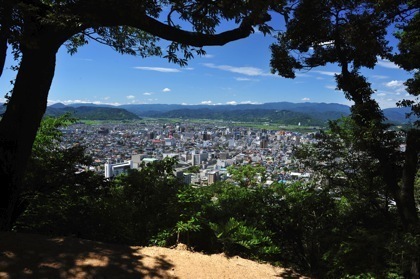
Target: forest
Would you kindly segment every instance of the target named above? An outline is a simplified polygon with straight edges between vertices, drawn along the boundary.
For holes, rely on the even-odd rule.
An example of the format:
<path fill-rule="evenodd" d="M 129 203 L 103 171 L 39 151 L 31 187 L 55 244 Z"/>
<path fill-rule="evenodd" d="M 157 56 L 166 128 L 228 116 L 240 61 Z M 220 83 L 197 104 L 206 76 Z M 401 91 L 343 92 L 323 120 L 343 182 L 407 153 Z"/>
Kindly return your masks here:
<path fill-rule="evenodd" d="M 410 115 L 419 116 L 420 17 L 418 0 L 385 1 L 321 1 L 299 0 L 277 1 L 206 1 L 107 1 L 2 0 L 0 6 L 0 76 L 9 54 L 17 61 L 16 75 L 0 125 L 0 229 L 76 236 L 95 240 L 143 245 L 172 245 L 180 241 L 207 253 L 223 251 L 227 254 L 239 254 L 253 259 L 289 264 L 318 278 L 419 278 L 420 263 L 419 184 L 420 120 L 400 130 L 391 129 L 373 95 L 375 91 L 361 70 L 374 68 L 380 58 L 387 59 L 413 75 L 405 83 L 407 95 L 396 104 L 411 109 Z M 301 159 L 318 174 L 313 181 L 288 185 L 278 184 L 265 188 L 245 177 L 248 172 L 238 166 L 236 183 L 222 183 L 198 189 L 183 185 L 172 174 L 175 161 L 165 160 L 107 182 L 91 172 L 75 174 L 75 164 L 90 165 L 81 146 L 63 150 L 59 148 L 60 134 L 58 128 L 72 120 L 60 118 L 47 118 L 42 122 L 55 69 L 56 53 L 61 46 L 66 46 L 71 54 L 91 40 L 107 45 L 121 53 L 143 57 L 159 56 L 184 67 L 191 58 L 205 53 L 203 47 L 224 44 L 247 37 L 256 30 L 277 36 L 277 42 L 271 45 L 270 71 L 285 78 L 294 78 L 297 71 L 309 70 L 329 64 L 337 64 L 341 70 L 335 76 L 336 86 L 352 104 L 350 118 L 329 122 L 329 128 L 321 134 L 319 143 L 296 150 Z M 277 31 L 269 25 L 273 13 L 283 16 L 285 28 Z M 217 33 L 216 28 L 225 20 L 235 23 L 233 29 Z M 392 49 L 385 37 L 391 29 L 398 42 L 396 49 Z M 192 27 L 185 30 L 173 22 L 175 16 Z M 166 40 L 169 45 L 163 50 L 158 39 Z M 242 186 L 244 179 L 251 182 Z"/>

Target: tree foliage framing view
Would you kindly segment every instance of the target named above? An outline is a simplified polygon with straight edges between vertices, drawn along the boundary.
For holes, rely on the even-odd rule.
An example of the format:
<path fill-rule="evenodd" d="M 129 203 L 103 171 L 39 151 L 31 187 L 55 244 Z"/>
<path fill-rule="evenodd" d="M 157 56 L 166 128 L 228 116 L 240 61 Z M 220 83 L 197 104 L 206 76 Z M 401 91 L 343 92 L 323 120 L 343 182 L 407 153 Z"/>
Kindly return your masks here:
<path fill-rule="evenodd" d="M 372 97 L 374 90 L 359 70 L 363 68 L 374 68 L 379 58 L 388 59 L 414 75 L 404 83 L 411 97 L 400 101 L 397 105 L 410 107 L 413 115 L 420 116 L 419 94 L 420 20 L 418 0 L 348 1 L 337 0 L 241 1 L 119 1 L 32 1 L 2 0 L 0 7 L 0 67 L 2 71 L 9 46 L 19 63 L 18 72 L 5 112 L 0 123 L 0 205 L 1 229 L 9 230 L 19 217 L 21 227 L 36 226 L 30 221 L 32 217 L 48 219 L 54 206 L 39 195 L 32 201 L 22 198 L 32 186 L 39 192 L 50 192 L 57 196 L 57 202 L 68 202 L 63 220 L 75 210 L 87 210 L 91 190 L 104 197 L 88 212 L 92 218 L 104 210 L 112 215 L 118 212 L 109 201 L 117 202 L 148 229 L 144 237 L 151 243 L 165 243 L 186 237 L 190 242 L 204 245 L 203 239 L 210 239 L 213 250 L 247 254 L 259 258 L 290 260 L 301 267 L 332 278 L 349 275 L 349 264 L 358 264 L 352 274 L 364 273 L 368 276 L 391 277 L 390 273 L 383 273 L 380 269 L 397 270 L 394 278 L 408 277 L 419 278 L 419 206 L 416 191 L 420 145 L 419 120 L 400 132 L 390 129 L 378 104 Z M 203 45 L 220 45 L 246 37 L 253 32 L 255 25 L 266 34 L 273 30 L 266 24 L 270 19 L 269 13 L 280 13 L 285 19 L 285 30 L 276 34 L 278 41 L 271 46 L 272 57 L 270 63 L 273 72 L 287 78 L 294 78 L 296 70 L 308 70 L 331 63 L 341 67 L 336 77 L 337 87 L 353 103 L 350 120 L 330 123 L 330 133 L 322 135 L 321 145 L 309 150 L 300 150 L 302 157 L 310 165 L 315 157 L 324 164 L 311 166 L 330 181 L 330 188 L 320 190 L 313 186 L 297 184 L 290 187 L 275 185 L 269 191 L 259 188 L 248 190 L 245 173 L 238 173 L 240 187 L 219 184 L 208 190 L 186 189 L 165 173 L 170 170 L 170 162 L 121 178 L 111 187 L 91 176 L 84 178 L 95 188 L 84 187 L 75 189 L 66 184 L 61 190 L 56 188 L 57 182 L 42 182 L 30 170 L 24 180 L 25 169 L 40 166 L 36 162 L 37 146 L 33 152 L 34 158 L 29 161 L 33 144 L 46 107 L 48 92 L 54 75 L 55 57 L 60 46 L 66 45 L 71 54 L 91 40 L 110 46 L 120 53 L 143 56 L 158 55 L 182 66 L 196 54 L 203 54 Z M 143 215 L 146 195 L 160 198 L 164 184 L 173 186 L 163 202 L 167 211 L 160 212 L 164 224 L 158 225 Z M 119 242 L 132 241 L 140 230 L 130 229 L 121 221 L 117 234 Z M 222 33 L 215 33 L 222 20 L 234 20 L 239 27 Z M 395 30 L 399 50 L 393 50 L 385 37 L 391 28 Z M 101 235 L 103 228 L 83 227 L 73 224 L 88 235 Z M 192 31 L 181 30 L 174 18 L 190 23 Z M 156 44 L 160 37 L 170 42 L 165 52 Z M 58 154 L 84 160 L 80 150 L 74 149 L 72 154 Z M 144 180 L 145 193 L 138 193 L 134 184 Z M 383 231 L 377 232 L 371 224 L 382 224 Z M 30 175 L 43 187 L 28 183 Z M 400 267 L 395 268 L 395 256 L 401 256 Z M 75 198 L 64 201 L 59 199 L 60 195 Z M 159 177 L 155 182 L 146 179 L 151 175 Z M 364 254 L 365 262 L 353 257 Z M 30 210 L 21 209 L 26 200 Z M 107 234 L 100 239 L 112 241 Z M 127 203 L 126 197 L 132 197 L 131 203 Z M 381 260 L 369 266 L 376 258 Z M 406 150 L 399 149 L 403 143 Z M 347 219 L 355 224 L 350 226 Z"/>
<path fill-rule="evenodd" d="M 195 54 L 204 54 L 202 47 L 206 45 L 220 45 L 249 36 L 257 25 L 263 32 L 268 32 L 268 26 L 264 23 L 270 19 L 267 12 L 271 1 L 221 1 L 217 2 L 204 0 L 194 1 L 110 1 L 106 0 L 90 1 L 61 1 L 38 0 L 34 1 L 2 0 L 0 7 L 0 23 L 1 27 L 0 46 L 0 68 L 3 69 L 8 46 L 12 46 L 13 53 L 19 61 L 18 71 L 6 110 L 0 122 L 0 179 L 2 183 L 0 199 L 1 217 L 1 228 L 8 229 L 16 216 L 15 209 L 21 189 L 22 178 L 29 158 L 36 133 L 46 109 L 48 94 L 54 74 L 56 54 L 61 45 L 66 45 L 70 53 L 76 52 L 78 47 L 87 44 L 90 39 L 107 45 L 124 54 L 139 55 L 143 57 L 154 55 L 163 56 L 169 60 L 182 66 Z M 237 28 L 216 34 L 216 28 L 222 20 L 232 20 L 237 23 Z M 156 43 L 161 38 L 170 42 L 164 53 Z M 184 30 L 177 24 L 175 18 L 190 24 L 192 31 Z M 167 14 L 163 14 L 164 7 Z"/>

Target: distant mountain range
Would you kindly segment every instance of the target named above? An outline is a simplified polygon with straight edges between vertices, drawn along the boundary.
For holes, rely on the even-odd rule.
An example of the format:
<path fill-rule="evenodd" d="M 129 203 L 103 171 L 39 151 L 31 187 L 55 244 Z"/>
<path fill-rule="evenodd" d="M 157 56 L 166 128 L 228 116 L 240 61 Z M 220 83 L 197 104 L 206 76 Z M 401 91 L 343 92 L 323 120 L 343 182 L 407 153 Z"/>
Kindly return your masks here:
<path fill-rule="evenodd" d="M 66 106 L 60 103 L 56 103 L 48 107 L 45 114 L 49 116 L 57 116 L 61 115 L 65 113 L 70 113 L 76 118 L 84 120 L 129 120 L 140 119 L 140 117 L 133 113 L 126 110 L 127 109 L 112 107 L 86 106 L 80 106 L 76 107 L 70 106 Z"/>
<path fill-rule="evenodd" d="M 273 103 L 255 104 L 221 105 L 189 105 L 167 104 L 136 104 L 116 106 L 81 103 L 66 105 L 59 103 L 54 104 L 48 107 L 45 115 L 57 116 L 70 111 L 76 117 L 80 119 L 107 120 L 139 119 L 139 117 L 170 118 L 178 118 L 215 119 L 236 121 L 259 122 L 272 122 L 282 124 L 298 124 L 299 122 L 303 125 L 321 125 L 325 124 L 327 120 L 333 120 L 350 114 L 350 107 L 345 105 L 333 103 L 306 103 L 274 102 Z M 384 113 L 390 122 L 399 124 L 408 122 L 405 116 L 410 110 L 407 108 L 390 108 L 384 109 Z M 4 112 L 4 106 L 0 106 L 0 113 Z"/>

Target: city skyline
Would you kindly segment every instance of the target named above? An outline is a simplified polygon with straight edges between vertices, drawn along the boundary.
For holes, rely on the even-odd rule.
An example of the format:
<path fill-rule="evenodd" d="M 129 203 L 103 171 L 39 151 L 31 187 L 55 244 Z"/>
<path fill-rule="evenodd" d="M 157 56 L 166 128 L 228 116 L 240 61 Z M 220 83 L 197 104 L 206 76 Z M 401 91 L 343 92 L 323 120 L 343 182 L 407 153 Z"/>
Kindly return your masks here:
<path fill-rule="evenodd" d="M 115 105 L 130 104 L 180 104 L 189 105 L 206 104 L 210 105 L 227 104 L 256 104 L 272 102 L 314 102 L 335 103 L 351 105 L 342 92 L 335 90 L 334 74 L 339 71 L 338 65 L 329 65 L 311 70 L 298 72 L 296 79 L 286 79 L 270 73 L 269 63 L 271 54 L 268 46 L 275 41 L 273 36 L 266 36 L 257 31 L 248 38 L 230 43 L 221 47 L 205 47 L 206 55 L 191 59 L 186 67 L 180 67 L 161 57 L 150 57 L 144 58 L 118 54 L 109 47 L 92 42 L 80 48 L 72 57 L 63 46 L 57 54 L 57 67 L 48 100 L 49 105 L 60 102 L 65 104 L 80 103 L 109 104 Z M 397 101 L 407 97 L 403 84 L 411 75 L 389 61 L 378 58 L 377 66 L 372 70 L 362 69 L 362 73 L 366 75 L 376 92 L 373 96 L 383 108 L 395 107 Z M 15 72 L 9 67 L 14 64 L 9 54 L 6 67 L 0 82 L 2 90 L 0 102 L 5 102 L 3 96 L 13 88 L 9 81 L 14 79 Z M 396 41 L 390 33 L 387 38 L 395 48 Z M 165 47 L 165 40 L 160 44 Z"/>

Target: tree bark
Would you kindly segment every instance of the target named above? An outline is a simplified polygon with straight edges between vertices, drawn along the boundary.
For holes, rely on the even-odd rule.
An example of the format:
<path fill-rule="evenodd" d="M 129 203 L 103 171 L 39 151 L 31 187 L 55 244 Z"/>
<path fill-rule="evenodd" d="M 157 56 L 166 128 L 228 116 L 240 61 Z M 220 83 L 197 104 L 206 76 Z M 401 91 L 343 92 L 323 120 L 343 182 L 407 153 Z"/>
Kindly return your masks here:
<path fill-rule="evenodd" d="M 53 79 L 57 52 L 60 44 L 48 43 L 48 40 L 32 44 L 31 47 L 23 48 L 21 64 L 16 79 L 12 95 L 3 118 L 0 123 L 0 180 L 2 185 L 0 189 L 0 229 L 9 230 L 17 216 L 17 212 L 19 205 L 19 197 L 22 190 L 20 186 L 28 160 L 30 156 L 33 143 L 39 126 L 46 109 L 48 93 Z"/>
<path fill-rule="evenodd" d="M 414 195 L 415 189 L 414 185 L 415 183 L 415 179 L 418 169 L 418 158 L 420 150 L 420 141 L 419 137 L 420 133 L 419 130 L 408 130 L 406 142 L 405 160 L 404 164 L 403 173 L 401 192 L 401 199 L 406 206 L 404 210 L 404 214 L 407 221 L 408 220 L 410 224 L 416 225 L 418 222 L 418 215 Z"/>

